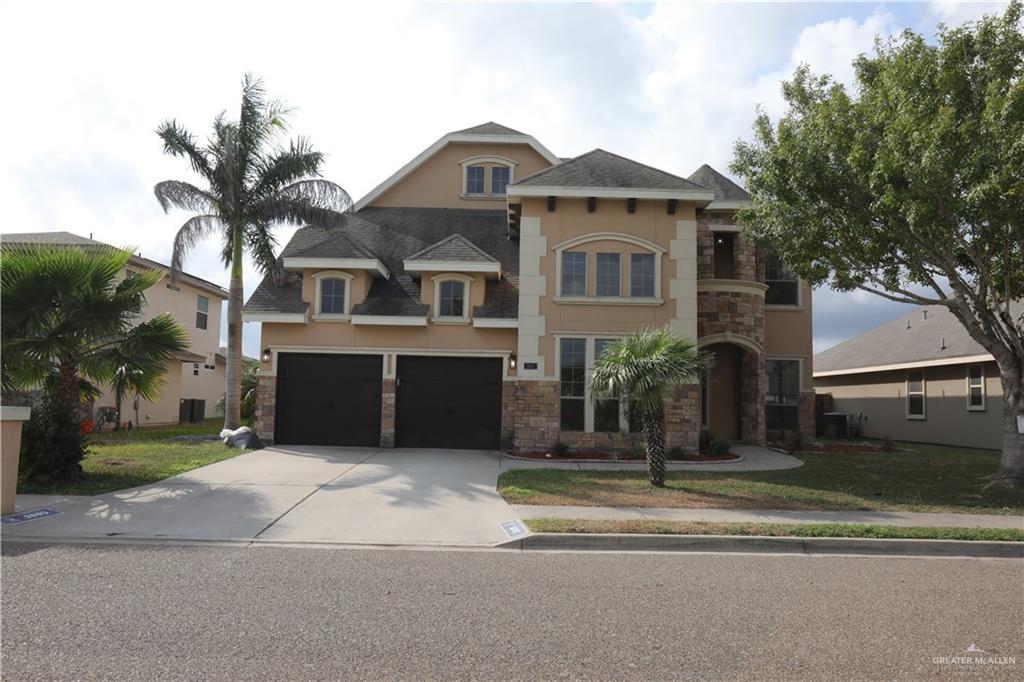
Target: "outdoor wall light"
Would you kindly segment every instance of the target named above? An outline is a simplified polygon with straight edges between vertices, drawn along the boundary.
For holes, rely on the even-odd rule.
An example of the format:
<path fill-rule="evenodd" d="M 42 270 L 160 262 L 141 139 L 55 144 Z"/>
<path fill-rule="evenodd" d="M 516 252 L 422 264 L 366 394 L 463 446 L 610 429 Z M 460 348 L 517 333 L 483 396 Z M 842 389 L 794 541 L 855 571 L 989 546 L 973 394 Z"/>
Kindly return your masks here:
<path fill-rule="evenodd" d="M 262 362 L 266 363 L 270 362 L 272 357 L 270 348 L 267 348 L 262 351 L 261 358 Z"/>
<path fill-rule="evenodd" d="M 515 370 L 517 365 L 517 359 L 515 354 L 510 354 L 509 359 L 509 367 L 511 370 Z"/>

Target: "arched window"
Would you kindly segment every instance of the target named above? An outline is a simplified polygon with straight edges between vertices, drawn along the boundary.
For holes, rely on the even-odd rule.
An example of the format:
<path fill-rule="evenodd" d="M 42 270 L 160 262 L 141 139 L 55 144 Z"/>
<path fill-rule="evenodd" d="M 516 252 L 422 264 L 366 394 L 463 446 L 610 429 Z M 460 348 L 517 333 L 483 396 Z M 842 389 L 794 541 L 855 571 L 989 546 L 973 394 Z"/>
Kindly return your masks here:
<path fill-rule="evenodd" d="M 463 169 L 463 176 L 462 195 L 469 197 L 503 197 L 506 193 L 507 186 L 514 181 L 514 170 L 517 164 L 514 160 L 498 156 L 473 156 L 460 162 Z"/>
<path fill-rule="evenodd" d="M 459 274 L 443 274 L 432 278 L 434 285 L 434 319 L 442 321 L 469 321 L 469 295 L 472 278 Z"/>
<path fill-rule="evenodd" d="M 633 303 L 648 305 L 661 303 L 661 262 L 665 249 L 656 244 L 632 235 L 617 233 L 592 233 L 565 241 L 554 247 L 556 258 L 556 301 L 571 303 L 596 303 L 600 302 Z M 588 277 L 588 270 L 594 268 L 594 278 Z M 595 242 L 606 242 L 603 247 Z"/>
<path fill-rule="evenodd" d="M 351 308 L 351 289 L 350 284 L 353 278 L 351 274 L 338 271 L 324 271 L 313 275 L 316 282 L 316 288 L 314 306 L 314 319 L 347 319 Z"/>

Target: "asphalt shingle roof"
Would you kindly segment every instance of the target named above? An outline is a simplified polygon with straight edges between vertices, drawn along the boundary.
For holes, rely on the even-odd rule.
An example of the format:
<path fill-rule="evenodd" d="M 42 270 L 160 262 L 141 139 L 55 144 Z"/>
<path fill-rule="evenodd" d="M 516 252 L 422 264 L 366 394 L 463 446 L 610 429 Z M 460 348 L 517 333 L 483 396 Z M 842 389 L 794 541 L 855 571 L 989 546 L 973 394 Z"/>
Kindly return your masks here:
<path fill-rule="evenodd" d="M 703 165 L 687 178 L 693 182 L 714 192 L 716 201 L 750 201 L 749 193 L 736 183 L 707 164 Z"/>
<path fill-rule="evenodd" d="M 507 213 L 503 210 L 477 210 L 434 208 L 400 208 L 370 207 L 346 216 L 329 230 L 312 226 L 299 229 L 282 253 L 290 256 L 298 252 L 311 256 L 349 249 L 349 244 L 380 259 L 391 274 L 390 278 L 375 277 L 364 302 L 352 306 L 352 314 L 421 316 L 427 314 L 429 306 L 420 302 L 420 283 L 404 270 L 403 261 L 411 256 L 459 236 L 483 257 L 489 257 L 502 265 L 503 280 L 487 282 L 484 304 L 474 309 L 474 316 L 482 317 L 516 318 L 518 313 L 518 243 L 507 238 Z M 305 312 L 309 304 L 301 301 L 301 275 L 288 271 L 280 285 L 265 277 L 244 307 L 247 312 Z"/>
<path fill-rule="evenodd" d="M 683 178 L 600 149 L 596 149 L 538 172 L 515 182 L 513 186 L 543 186 L 678 190 L 706 190 L 707 188 Z"/>
<path fill-rule="evenodd" d="M 479 135 L 524 135 L 519 131 L 515 130 L 503 125 L 490 121 L 479 125 L 456 131 L 450 134 Z"/>
<path fill-rule="evenodd" d="M 971 338 L 966 330 L 945 306 L 933 305 L 918 308 L 909 313 L 826 350 L 814 356 L 814 372 L 823 372 L 933 360 L 984 355 L 989 352 Z M 1010 306 L 1016 319 L 1022 312 L 1022 305 Z"/>
<path fill-rule="evenodd" d="M 496 259 L 484 251 L 460 234 L 456 233 L 409 256 L 404 260 L 433 261 L 482 262 L 492 262 L 497 263 Z"/>

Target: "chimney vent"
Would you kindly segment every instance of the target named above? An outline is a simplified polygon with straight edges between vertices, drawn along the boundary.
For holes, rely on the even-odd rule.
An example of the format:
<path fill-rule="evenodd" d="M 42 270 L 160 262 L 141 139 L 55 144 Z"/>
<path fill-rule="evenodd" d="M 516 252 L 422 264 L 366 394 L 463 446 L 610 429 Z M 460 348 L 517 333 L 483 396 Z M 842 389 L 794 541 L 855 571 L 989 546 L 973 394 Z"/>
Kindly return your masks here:
<path fill-rule="evenodd" d="M 906 329 L 911 329 L 911 322 L 908 318 L 906 325 Z"/>
<path fill-rule="evenodd" d="M 926 309 L 922 311 L 923 315 L 923 319 L 926 320 L 928 319 L 928 310 Z"/>
<path fill-rule="evenodd" d="M 939 349 L 944 350 L 947 348 L 944 337 L 941 337 L 940 344 L 941 344 Z"/>

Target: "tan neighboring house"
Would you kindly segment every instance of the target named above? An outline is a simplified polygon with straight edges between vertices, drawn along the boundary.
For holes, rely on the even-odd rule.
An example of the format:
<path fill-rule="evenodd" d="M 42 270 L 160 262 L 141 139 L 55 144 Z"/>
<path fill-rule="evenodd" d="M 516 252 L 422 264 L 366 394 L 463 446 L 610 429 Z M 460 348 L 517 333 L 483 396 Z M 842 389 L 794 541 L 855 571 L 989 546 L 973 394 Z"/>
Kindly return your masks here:
<path fill-rule="evenodd" d="M 853 421 L 860 424 L 862 436 L 877 438 L 887 435 L 895 440 L 992 449 L 1003 448 L 1003 401 L 999 370 L 993 357 L 971 337 L 945 306 L 926 306 L 818 354 L 814 357 L 814 387 L 818 393 L 833 395 L 833 411 L 853 415 Z"/>
<path fill-rule="evenodd" d="M 167 274 L 165 278 L 146 291 L 147 302 L 140 321 L 167 312 L 172 314 L 188 332 L 191 347 L 168 364 L 162 396 L 153 403 L 130 394 L 122 403 L 122 421 L 145 426 L 197 421 L 213 415 L 216 402 L 224 394 L 226 358 L 219 351 L 222 303 L 227 297 L 227 291 L 220 286 L 186 273 L 180 273 L 174 284 L 170 283 L 169 266 L 135 255 L 126 267 L 123 276 L 133 270 L 160 270 Z M 67 232 L 38 233 L 6 234 L 0 236 L 3 246 L 24 245 L 44 245 L 81 248 L 111 248 L 107 244 Z M 112 414 L 115 404 L 114 394 L 107 388 L 102 395 L 94 401 L 90 411 L 94 422 L 99 423 L 105 415 Z M 111 428 L 107 423 L 101 428 Z"/>
<path fill-rule="evenodd" d="M 813 435 L 811 292 L 775 258 L 748 243 L 736 223 L 735 212 L 750 199 L 743 189 L 707 165 L 684 178 L 599 149 L 568 159 L 559 158 L 533 137 L 493 122 L 444 135 L 357 202 L 353 213 L 332 231 L 310 226 L 299 230 L 281 253 L 284 281 L 264 280 L 246 303 L 244 319 L 263 323 L 257 426 L 260 436 L 281 443 L 547 450 L 556 440 L 580 448 L 622 449 L 639 438 L 618 400 L 592 401 L 586 392 L 586 372 L 607 344 L 640 328 L 667 326 L 718 356 L 708 381 L 673 388 L 667 414 L 669 445 L 695 449 L 702 423 L 724 438 L 757 442 L 796 428 Z"/>

